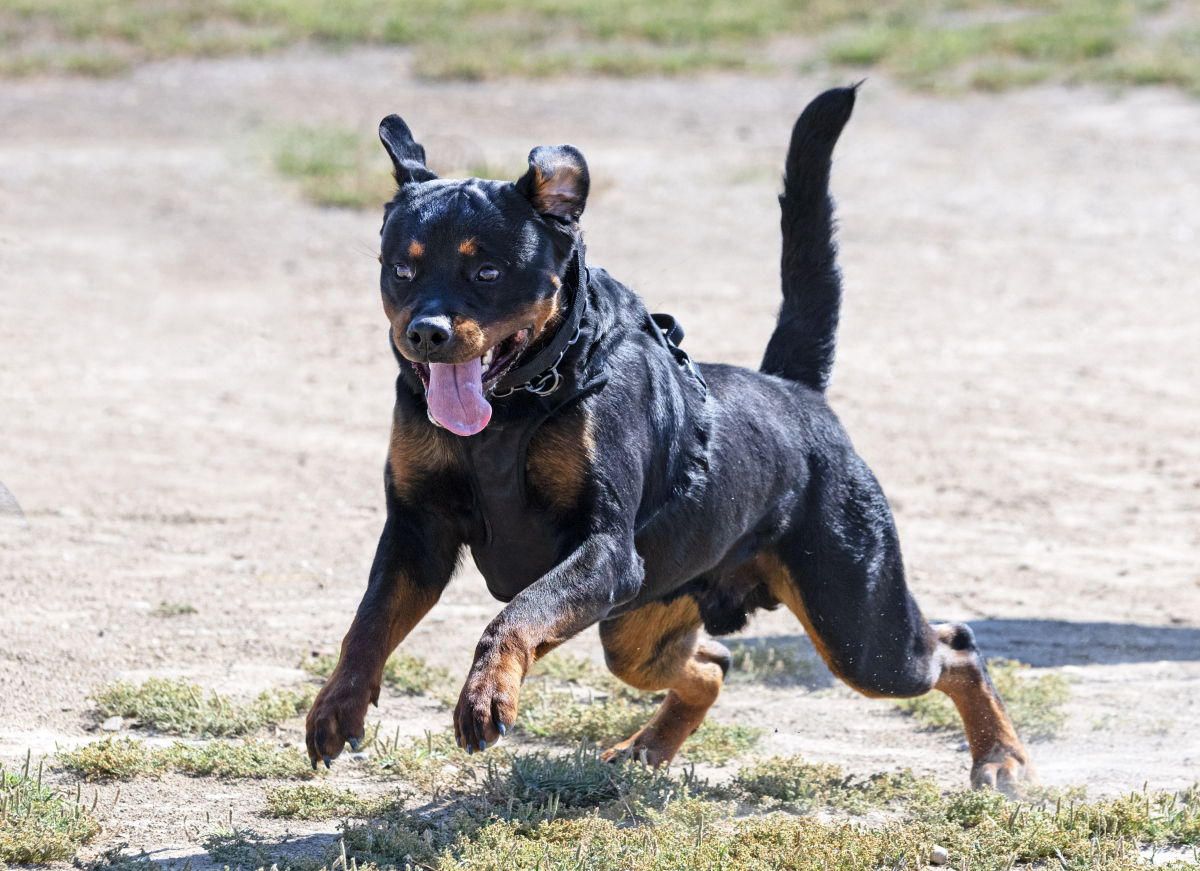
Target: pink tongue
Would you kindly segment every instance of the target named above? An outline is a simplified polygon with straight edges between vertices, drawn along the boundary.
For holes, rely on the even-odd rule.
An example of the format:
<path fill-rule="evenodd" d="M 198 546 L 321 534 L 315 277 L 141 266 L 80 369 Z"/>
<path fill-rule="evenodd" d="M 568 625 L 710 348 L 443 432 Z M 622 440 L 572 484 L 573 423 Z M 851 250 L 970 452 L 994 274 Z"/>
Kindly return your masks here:
<path fill-rule="evenodd" d="M 445 364 L 431 363 L 427 403 L 433 418 L 445 428 L 460 436 L 473 435 L 483 430 L 490 420 L 492 408 L 482 395 L 482 362 L 479 357 L 465 364 Z"/>

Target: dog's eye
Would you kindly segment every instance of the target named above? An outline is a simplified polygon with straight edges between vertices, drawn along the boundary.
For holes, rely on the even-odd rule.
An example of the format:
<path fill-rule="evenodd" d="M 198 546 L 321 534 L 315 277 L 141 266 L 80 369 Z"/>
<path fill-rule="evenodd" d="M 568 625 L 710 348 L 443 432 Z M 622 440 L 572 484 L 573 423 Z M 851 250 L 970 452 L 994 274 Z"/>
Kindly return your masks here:
<path fill-rule="evenodd" d="M 485 266 L 480 269 L 477 274 L 477 279 L 483 281 L 492 281 L 499 277 L 499 270 L 493 267 Z"/>
<path fill-rule="evenodd" d="M 408 265 L 402 264 L 395 265 L 395 274 L 398 279 L 404 281 L 408 281 L 412 279 L 413 275 L 412 269 Z"/>

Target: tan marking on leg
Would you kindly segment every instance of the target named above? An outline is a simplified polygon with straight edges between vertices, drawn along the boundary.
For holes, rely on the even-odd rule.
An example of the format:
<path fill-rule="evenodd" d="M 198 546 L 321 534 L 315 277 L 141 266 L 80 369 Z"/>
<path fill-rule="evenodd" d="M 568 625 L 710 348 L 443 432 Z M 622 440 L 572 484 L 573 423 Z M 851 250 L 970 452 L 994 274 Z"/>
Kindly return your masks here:
<path fill-rule="evenodd" d="M 941 671 L 934 688 L 947 694 L 955 705 L 962 718 L 972 756 L 971 784 L 975 788 L 998 788 L 1008 793 L 1019 793 L 1021 780 L 1036 784 L 1040 783 L 1036 770 L 1016 731 L 976 649 L 956 650 L 951 645 L 957 629 L 952 623 L 933 627 L 939 643 L 934 654 Z"/>
<path fill-rule="evenodd" d="M 577 408 L 560 417 L 551 419 L 539 427 L 530 441 L 526 456 L 526 477 L 535 497 L 560 513 L 565 513 L 576 506 L 586 478 L 593 465 L 595 454 L 595 443 L 591 428 L 591 419 L 582 409 Z"/>
<path fill-rule="evenodd" d="M 357 614 L 343 641 L 339 660 L 329 679 L 319 692 L 306 718 L 306 744 L 311 758 L 336 757 L 348 740 L 359 738 L 365 734 L 365 718 L 369 704 L 378 702 L 384 666 L 388 657 L 438 600 L 441 590 L 418 586 L 405 575 L 396 579 L 395 586 L 384 607 Z"/>
<path fill-rule="evenodd" d="M 686 739 L 700 726 L 708 710 L 718 697 L 723 681 L 722 661 L 728 662 L 729 652 L 717 642 L 700 638 L 698 629 L 702 622 L 694 598 L 684 596 L 668 604 L 654 603 L 644 606 L 601 626 L 601 635 L 609 667 L 620 679 L 637 688 L 649 691 L 669 690 L 659 710 L 646 726 L 629 739 L 616 745 L 604 754 L 606 761 L 629 749 L 638 758 L 644 752 L 648 763 L 655 767 L 670 762 Z"/>
<path fill-rule="evenodd" d="M 481 741 L 491 744 L 500 737 L 499 724 L 513 725 L 517 717 L 521 683 L 535 660 L 575 635 L 588 624 L 575 606 L 565 605 L 553 609 L 527 611 L 514 620 L 504 611 L 488 625 L 476 648 L 474 660 L 454 711 L 456 738 L 462 746 L 476 746 Z"/>
<path fill-rule="evenodd" d="M 795 582 L 786 566 L 772 553 L 760 553 L 736 569 L 735 573 L 753 573 L 758 575 L 773 597 L 787 606 L 800 621 L 815 649 L 832 672 L 853 688 L 869 697 L 882 697 L 877 693 L 861 688 L 846 678 L 841 667 L 813 625 Z"/>

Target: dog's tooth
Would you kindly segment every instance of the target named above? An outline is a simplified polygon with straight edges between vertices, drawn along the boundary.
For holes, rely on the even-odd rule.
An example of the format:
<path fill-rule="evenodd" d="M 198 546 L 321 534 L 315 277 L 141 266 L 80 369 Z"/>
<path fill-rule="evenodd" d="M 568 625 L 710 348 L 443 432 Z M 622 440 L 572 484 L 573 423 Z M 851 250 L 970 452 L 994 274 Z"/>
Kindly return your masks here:
<path fill-rule="evenodd" d="M 489 366 L 492 362 L 494 355 L 494 349 L 489 349 L 487 353 L 483 356 L 482 360 L 482 364 L 485 368 Z"/>

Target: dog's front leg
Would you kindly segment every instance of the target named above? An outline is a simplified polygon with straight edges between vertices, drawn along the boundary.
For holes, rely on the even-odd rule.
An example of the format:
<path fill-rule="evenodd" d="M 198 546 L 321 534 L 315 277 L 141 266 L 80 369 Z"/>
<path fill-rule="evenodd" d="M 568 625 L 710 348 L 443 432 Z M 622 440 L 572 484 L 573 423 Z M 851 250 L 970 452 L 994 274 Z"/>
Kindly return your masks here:
<path fill-rule="evenodd" d="M 488 626 L 477 646 L 474 662 L 453 715 L 457 742 L 468 751 L 482 750 L 503 736 L 516 719 L 520 685 L 536 659 L 584 629 L 604 618 L 614 607 L 632 599 L 640 589 L 643 576 L 642 561 L 634 547 L 632 533 L 591 536 L 565 560 L 513 599 Z"/>
<path fill-rule="evenodd" d="M 378 703 L 384 666 L 390 654 L 438 600 L 453 571 L 460 545 L 451 531 L 427 516 L 423 517 L 389 506 L 389 517 L 378 546 L 366 592 L 343 643 L 338 664 L 308 713 L 306 743 L 314 768 L 322 758 L 327 767 L 349 741 L 353 749 L 362 738 L 368 704 Z"/>

